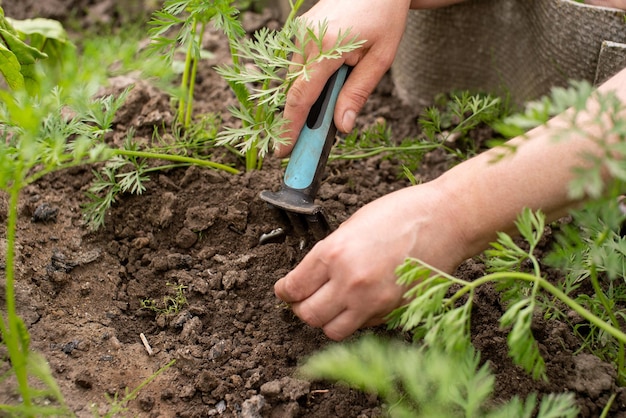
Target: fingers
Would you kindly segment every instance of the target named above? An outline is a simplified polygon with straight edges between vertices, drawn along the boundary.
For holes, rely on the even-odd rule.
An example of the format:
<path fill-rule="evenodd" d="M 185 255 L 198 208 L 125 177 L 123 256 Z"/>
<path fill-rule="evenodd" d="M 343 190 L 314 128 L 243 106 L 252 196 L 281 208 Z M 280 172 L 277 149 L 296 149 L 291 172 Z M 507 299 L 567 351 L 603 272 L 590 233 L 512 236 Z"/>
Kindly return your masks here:
<path fill-rule="evenodd" d="M 326 263 L 319 259 L 316 254 L 324 241 L 320 241 L 301 262 L 298 267 L 276 282 L 274 288 L 276 296 L 285 302 L 293 304 L 301 301 L 309 297 L 324 285 L 328 280 L 329 276 Z"/>
<path fill-rule="evenodd" d="M 309 297 L 298 303 L 292 304 L 292 310 L 297 316 L 312 327 L 323 328 L 346 310 L 346 306 L 341 299 L 337 304 L 337 292 L 331 282 L 326 282 L 319 290 Z"/>
<path fill-rule="evenodd" d="M 365 55 L 358 63 L 352 64 L 350 60 L 346 60 L 346 64 L 354 67 L 351 72 L 338 97 L 337 104 L 335 109 L 334 120 L 339 131 L 348 133 L 354 129 L 357 115 L 359 114 L 369 97 L 381 80 L 388 68 L 386 65 L 380 65 L 380 61 L 373 55 Z"/>
<path fill-rule="evenodd" d="M 309 81 L 301 77 L 296 79 L 287 93 L 286 103 L 283 116 L 287 121 L 285 135 L 282 137 L 288 142 L 284 145 L 278 145 L 275 151 L 275 155 L 280 158 L 289 155 L 308 116 L 309 111 L 321 93 L 327 81 L 331 76 L 343 63 L 339 60 L 328 60 L 311 66 Z"/>
<path fill-rule="evenodd" d="M 279 145 L 274 154 L 278 157 L 285 157 L 290 153 L 305 122 L 311 108 L 321 93 L 325 84 L 330 77 L 343 63 L 339 60 L 334 60 L 323 62 L 312 67 L 310 80 L 300 78 L 295 81 L 288 93 L 283 117 L 288 121 L 286 128 L 287 132 L 284 138 L 289 142 L 285 145 Z M 357 116 L 376 87 L 388 69 L 387 65 L 380 65 L 381 60 L 373 55 L 367 55 L 354 67 L 346 81 L 338 97 L 334 115 L 334 121 L 339 131 L 347 133 L 354 129 Z M 359 58 L 353 58 L 345 61 L 348 65 Z"/>

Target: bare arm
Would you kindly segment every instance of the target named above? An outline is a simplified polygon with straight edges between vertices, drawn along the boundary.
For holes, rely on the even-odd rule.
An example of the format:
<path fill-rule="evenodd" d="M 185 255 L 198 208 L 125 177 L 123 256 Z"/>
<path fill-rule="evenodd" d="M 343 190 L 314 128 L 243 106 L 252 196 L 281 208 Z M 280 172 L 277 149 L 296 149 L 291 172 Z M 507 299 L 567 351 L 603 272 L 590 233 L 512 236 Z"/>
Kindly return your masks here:
<path fill-rule="evenodd" d="M 408 255 L 451 273 L 459 263 L 485 249 L 494 239 L 497 231 L 511 231 L 518 215 L 524 208 L 541 209 L 554 219 L 576 203 L 567 196 L 568 183 L 573 179 L 572 168 L 585 165 L 581 153 L 596 152 L 597 144 L 583 135 L 556 142 L 552 140 L 555 126 L 563 123 L 563 116 L 558 116 L 547 125 L 528 132 L 528 139 L 516 138 L 510 143 L 520 145 L 514 154 L 498 162 L 492 160 L 504 150 L 496 148 L 458 165 L 434 181 L 394 192 L 363 207 L 330 236 L 316 245 L 296 268 L 275 284 L 277 297 L 292 304 L 293 311 L 306 322 L 315 327 L 321 327 L 331 339 L 342 340 L 360 327 L 380 323 L 389 312 L 401 304 L 404 289 L 397 285 L 394 270 Z M 614 90 L 622 101 L 626 104 L 626 68 L 602 86 L 601 91 Z M 588 126 L 588 132 L 593 132 L 594 126 Z"/>
<path fill-rule="evenodd" d="M 583 155 L 596 152 L 597 145 L 589 136 L 599 137 L 597 132 L 600 128 L 592 124 L 582 127 L 589 135 L 572 137 L 559 141 L 554 140 L 554 131 L 561 126 L 566 126 L 565 115 L 558 115 L 546 125 L 536 128 L 528 133 L 526 138 L 515 138 L 509 143 L 520 145 L 515 153 L 495 164 L 492 158 L 502 152 L 499 148 L 492 149 L 450 170 L 437 181 L 445 188 L 452 188 L 446 194 L 458 195 L 457 202 L 465 208 L 463 215 L 457 218 L 461 223 L 457 226 L 465 238 L 466 256 L 471 256 L 485 248 L 495 237 L 495 231 L 511 232 L 514 221 L 522 208 L 540 209 L 546 213 L 550 219 L 555 219 L 565 214 L 567 210 L 577 203 L 568 198 L 567 188 L 574 176 L 573 167 L 584 167 L 587 163 Z M 626 68 L 599 87 L 600 92 L 614 91 L 622 102 L 626 104 Z M 595 109 L 597 104 L 590 100 L 587 104 L 587 109 Z M 583 123 L 586 117 L 583 113 L 580 117 Z M 616 138 L 604 138 L 605 141 L 612 141 Z M 465 189 L 472 193 L 459 193 Z"/>

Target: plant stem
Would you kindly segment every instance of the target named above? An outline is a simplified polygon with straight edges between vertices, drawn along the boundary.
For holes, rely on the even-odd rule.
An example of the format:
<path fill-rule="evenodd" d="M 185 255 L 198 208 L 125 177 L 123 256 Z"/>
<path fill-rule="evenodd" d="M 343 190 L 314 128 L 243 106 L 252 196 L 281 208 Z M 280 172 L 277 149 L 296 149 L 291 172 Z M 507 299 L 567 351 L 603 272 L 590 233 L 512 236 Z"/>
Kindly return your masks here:
<path fill-rule="evenodd" d="M 597 269 L 595 264 L 590 264 L 590 280 L 596 295 L 600 301 L 605 311 L 614 327 L 619 327 L 619 322 L 613 312 L 613 308 L 611 304 L 599 283 Z M 618 371 L 618 378 L 621 382 L 624 378 L 624 359 L 625 355 L 624 348 L 624 341 L 618 341 L 617 367 Z"/>
<path fill-rule="evenodd" d="M 246 160 L 246 171 L 252 171 L 250 170 L 260 169 L 262 166 L 262 158 L 259 157 L 259 151 L 257 148 L 257 142 L 259 141 L 254 140 L 251 144 L 245 156 Z M 260 121 L 265 119 L 264 110 L 264 106 L 258 106 L 256 110 L 255 120 Z M 265 79 L 261 89 L 265 90 L 269 87 L 270 81 Z"/>
<path fill-rule="evenodd" d="M 239 170 L 236 169 L 227 165 L 213 162 L 196 158 L 177 155 L 163 154 L 144 151 L 133 151 L 121 149 L 114 149 L 113 151 L 114 155 L 122 155 L 142 158 L 157 159 L 201 166 L 225 171 L 232 174 L 239 174 Z"/>
<path fill-rule="evenodd" d="M 292 21 L 296 16 L 299 9 L 300 9 L 304 2 L 304 0 L 297 0 L 293 5 L 291 9 L 290 13 L 286 19 L 286 24 Z"/>
<path fill-rule="evenodd" d="M 196 18 L 194 18 L 192 22 L 191 30 L 191 34 L 189 38 L 189 42 L 186 53 L 185 59 L 185 63 L 181 82 L 181 86 L 183 90 L 182 96 L 185 97 L 189 94 L 188 87 L 190 75 L 192 62 L 193 44 L 195 40 L 196 26 Z M 185 102 L 187 101 L 183 98 L 181 98 L 179 104 L 178 110 L 179 116 L 178 114 L 179 121 L 183 121 L 184 125 L 186 118 L 185 111 L 186 107 Z"/>
<path fill-rule="evenodd" d="M 27 407 L 31 407 L 31 401 L 30 392 L 28 384 L 27 363 L 28 353 L 28 345 L 24 345 L 23 334 L 24 330 L 21 329 L 21 320 L 18 316 L 16 311 L 15 294 L 14 283 L 15 285 L 15 249 L 17 222 L 17 217 L 19 193 L 22 186 L 21 182 L 15 181 L 9 191 L 9 204 L 6 235 L 7 242 L 5 266 L 5 291 L 7 318 L 7 323 L 4 322 L 4 318 L 0 317 L 0 333 L 9 353 L 11 364 L 16 376 L 23 405 Z"/>
<path fill-rule="evenodd" d="M 195 85 L 196 78 L 197 74 L 198 62 L 198 57 L 193 57 L 192 62 L 191 73 L 188 80 L 187 105 L 185 116 L 184 125 L 186 127 L 190 127 L 193 110 L 193 101 Z M 206 22 L 202 22 L 200 33 L 197 40 L 199 47 L 201 47 L 202 41 L 206 28 Z M 195 26 L 193 34 L 195 40 Z"/>
<path fill-rule="evenodd" d="M 434 144 L 430 143 L 428 144 L 420 144 L 403 147 L 404 146 L 384 146 L 372 148 L 366 148 L 359 150 L 359 153 L 341 155 L 335 154 L 330 155 L 329 160 L 353 160 L 367 158 L 386 152 L 407 152 L 420 150 L 425 151 L 436 149 L 441 147 L 441 144 Z"/>
<path fill-rule="evenodd" d="M 176 162 L 187 165 L 196 165 L 225 171 L 231 174 L 239 174 L 239 170 L 230 166 L 196 158 L 177 155 L 159 153 L 143 151 L 135 151 L 120 149 L 112 149 L 112 155 L 121 155 L 142 158 L 156 159 Z M 30 184 L 45 176 L 51 172 L 87 164 L 85 161 L 73 161 L 70 163 L 65 164 L 61 167 L 55 167 L 50 169 L 46 169 L 35 172 L 26 178 L 25 184 Z M 104 160 L 111 159 L 109 157 Z"/>
<path fill-rule="evenodd" d="M 448 301 L 446 305 L 450 306 L 464 294 L 486 283 L 512 279 L 538 283 L 543 288 L 591 323 L 609 334 L 615 338 L 622 344 L 626 343 L 626 334 L 619 329 L 607 323 L 580 305 L 566 294 L 543 278 L 531 274 L 519 272 L 495 272 L 482 277 L 471 282 L 467 282 L 456 279 L 452 280 L 456 283 L 461 283 L 464 287 L 454 294 Z M 425 264 L 426 267 L 430 268 Z"/>

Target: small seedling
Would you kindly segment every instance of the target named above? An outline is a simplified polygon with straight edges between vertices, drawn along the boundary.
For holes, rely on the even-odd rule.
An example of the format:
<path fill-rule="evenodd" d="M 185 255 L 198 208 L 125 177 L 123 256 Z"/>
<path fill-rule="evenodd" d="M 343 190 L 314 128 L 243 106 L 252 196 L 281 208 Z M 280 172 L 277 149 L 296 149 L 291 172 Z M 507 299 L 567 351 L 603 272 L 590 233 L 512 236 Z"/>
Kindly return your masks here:
<path fill-rule="evenodd" d="M 111 397 L 105 394 L 105 396 L 109 404 L 108 412 L 103 415 L 99 415 L 97 408 L 93 406 L 92 411 L 93 416 L 97 418 L 111 418 L 119 416 L 121 414 L 128 412 L 127 404 L 138 396 L 139 392 L 172 366 L 176 360 L 171 360 L 169 363 L 162 367 L 138 385 L 137 387 L 130 391 L 126 387 L 124 396 L 120 399 L 118 398 L 118 394 L 116 393 Z"/>
<path fill-rule="evenodd" d="M 166 286 L 171 288 L 173 295 L 167 295 L 163 296 L 162 301 L 158 302 L 153 299 L 144 299 L 140 301 L 141 308 L 152 311 L 159 315 L 166 315 L 166 316 L 178 314 L 182 308 L 188 304 L 187 300 L 184 294 L 184 290 L 188 287 L 181 284 L 166 283 Z"/>

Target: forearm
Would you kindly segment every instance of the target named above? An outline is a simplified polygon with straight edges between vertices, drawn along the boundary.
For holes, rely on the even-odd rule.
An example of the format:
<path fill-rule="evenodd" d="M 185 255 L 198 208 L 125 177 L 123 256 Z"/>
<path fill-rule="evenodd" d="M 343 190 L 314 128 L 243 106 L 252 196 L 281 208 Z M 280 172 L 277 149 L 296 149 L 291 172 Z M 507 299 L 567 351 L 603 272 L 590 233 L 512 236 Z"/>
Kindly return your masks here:
<path fill-rule="evenodd" d="M 432 9 L 446 6 L 463 2 L 464 0 L 411 0 L 410 9 Z"/>
<path fill-rule="evenodd" d="M 568 126 L 562 114 L 548 124 L 534 129 L 527 134 L 526 138 L 516 138 L 509 143 L 517 146 L 517 150 L 499 161 L 495 161 L 498 156 L 508 152 L 501 148 L 495 148 L 455 167 L 435 181 L 445 190 L 444 194 L 451 197 L 449 204 L 454 206 L 452 216 L 467 250 L 466 256 L 472 256 L 486 248 L 496 237 L 496 231 L 513 232 L 515 220 L 523 208 L 540 209 L 551 219 L 556 219 L 566 213 L 568 209 L 579 203 L 569 198 L 568 187 L 574 177 L 573 168 L 584 167 L 590 163 L 583 156 L 600 152 L 598 144 L 588 137 L 600 135 L 600 128 L 591 124 L 582 128 L 588 134 L 555 140 L 554 135 L 559 126 Z M 626 69 L 600 87 L 601 91 L 614 90 L 622 102 L 626 104 Z M 588 110 L 595 108 L 596 104 L 590 101 L 587 105 Z M 610 142 L 616 138 L 602 138 Z M 584 113 L 580 119 L 586 119 Z"/>

